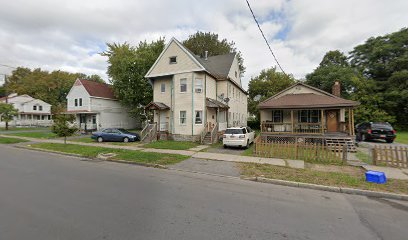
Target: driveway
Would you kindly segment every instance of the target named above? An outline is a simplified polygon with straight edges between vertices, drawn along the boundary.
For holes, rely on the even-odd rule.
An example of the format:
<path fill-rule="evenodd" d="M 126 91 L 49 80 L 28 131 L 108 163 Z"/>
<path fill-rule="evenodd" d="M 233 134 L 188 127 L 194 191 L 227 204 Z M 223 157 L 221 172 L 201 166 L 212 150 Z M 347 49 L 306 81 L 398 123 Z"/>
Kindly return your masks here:
<path fill-rule="evenodd" d="M 190 171 L 194 171 L 198 172 L 215 174 L 220 175 L 232 176 L 239 177 L 240 175 L 240 171 L 235 162 L 220 161 L 208 160 L 191 158 L 171 166 L 171 168 L 180 169 Z"/>
<path fill-rule="evenodd" d="M 408 203 L 394 200 L 376 199 L 359 196 L 280 186 L 247 181 L 236 178 L 229 178 L 179 171 L 157 169 L 109 162 L 93 161 L 72 157 L 20 149 L 0 145 L 0 168 L 0 235 L 2 240 L 21 239 L 43 240 L 66 239 L 142 239 L 146 240 L 175 239 L 312 239 L 405 239 L 408 234 Z"/>
<path fill-rule="evenodd" d="M 358 142 L 359 144 L 360 145 L 364 147 L 365 146 L 374 147 L 375 145 L 386 146 L 403 146 L 408 147 L 408 144 L 405 144 L 396 142 L 390 143 L 386 143 L 385 141 L 381 140 L 369 140 L 362 142 Z"/>
<path fill-rule="evenodd" d="M 246 149 L 237 147 L 231 147 L 225 148 L 221 145 L 215 145 L 217 146 L 212 146 L 208 148 L 205 150 L 206 152 L 219 153 L 225 154 L 238 155 L 242 155 L 243 153 Z"/>

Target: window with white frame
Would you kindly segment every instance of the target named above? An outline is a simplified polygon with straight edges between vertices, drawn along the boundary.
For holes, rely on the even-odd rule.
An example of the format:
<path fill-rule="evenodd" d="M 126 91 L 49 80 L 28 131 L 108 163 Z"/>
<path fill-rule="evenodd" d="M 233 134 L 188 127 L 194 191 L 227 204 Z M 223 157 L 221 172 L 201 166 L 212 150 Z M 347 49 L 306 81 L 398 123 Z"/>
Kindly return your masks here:
<path fill-rule="evenodd" d="M 186 124 L 186 120 L 187 116 L 186 115 L 186 111 L 180 111 L 180 125 L 185 125 Z"/>
<path fill-rule="evenodd" d="M 165 83 L 161 83 L 161 93 L 164 93 L 165 91 L 166 86 Z"/>
<path fill-rule="evenodd" d="M 42 111 L 43 109 L 43 108 L 40 104 L 39 106 L 39 111 Z"/>
<path fill-rule="evenodd" d="M 78 106 L 78 99 L 74 99 L 74 106 Z"/>
<path fill-rule="evenodd" d="M 82 106 L 82 98 L 79 98 L 79 106 Z"/>
<path fill-rule="evenodd" d="M 37 106 L 35 104 L 33 107 L 33 110 L 37 110 Z"/>
<path fill-rule="evenodd" d="M 199 111 L 195 111 L 195 124 L 202 124 L 202 112 L 201 110 Z"/>
<path fill-rule="evenodd" d="M 185 78 L 181 79 L 180 80 L 180 92 L 187 92 L 187 79 Z"/>
<path fill-rule="evenodd" d="M 202 93 L 203 91 L 203 80 L 201 79 L 196 79 L 195 82 L 195 92 L 198 93 Z"/>
<path fill-rule="evenodd" d="M 281 110 L 273 110 L 272 113 L 272 121 L 275 122 L 282 122 L 283 120 L 283 111 Z"/>

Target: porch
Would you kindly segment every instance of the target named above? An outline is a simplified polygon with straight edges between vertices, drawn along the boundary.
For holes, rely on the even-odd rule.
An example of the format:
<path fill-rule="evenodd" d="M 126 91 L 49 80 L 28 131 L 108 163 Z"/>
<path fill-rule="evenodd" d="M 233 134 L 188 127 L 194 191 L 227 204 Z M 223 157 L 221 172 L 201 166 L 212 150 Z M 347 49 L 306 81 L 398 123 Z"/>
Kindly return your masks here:
<path fill-rule="evenodd" d="M 71 114 L 75 115 L 75 122 L 77 126 L 81 132 L 88 132 L 95 131 L 99 129 L 98 119 L 99 114 L 98 112 L 84 111 L 67 111 L 66 114 Z"/>
<path fill-rule="evenodd" d="M 289 109 L 291 110 L 283 109 L 261 109 L 261 119 L 266 120 L 261 122 L 261 134 L 266 135 L 303 135 L 326 136 L 354 136 L 354 112 L 353 108 L 341 108 L 339 109 Z"/>

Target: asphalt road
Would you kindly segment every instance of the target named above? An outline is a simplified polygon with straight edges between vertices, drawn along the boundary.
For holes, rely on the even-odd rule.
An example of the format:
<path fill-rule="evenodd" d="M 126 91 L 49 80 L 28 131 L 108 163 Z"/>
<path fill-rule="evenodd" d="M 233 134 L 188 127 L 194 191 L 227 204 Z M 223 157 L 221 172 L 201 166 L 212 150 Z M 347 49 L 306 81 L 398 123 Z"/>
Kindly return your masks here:
<path fill-rule="evenodd" d="M 241 180 L 236 178 L 227 178 L 169 170 L 164 170 L 107 162 L 84 161 L 78 158 L 18 149 L 0 144 L 0 240 L 19 239 L 42 240 L 53 239 L 144 239 L 206 239 L 342 239 L 408 239 L 408 202 L 380 199 L 369 199 L 365 197 L 271 185 Z"/>

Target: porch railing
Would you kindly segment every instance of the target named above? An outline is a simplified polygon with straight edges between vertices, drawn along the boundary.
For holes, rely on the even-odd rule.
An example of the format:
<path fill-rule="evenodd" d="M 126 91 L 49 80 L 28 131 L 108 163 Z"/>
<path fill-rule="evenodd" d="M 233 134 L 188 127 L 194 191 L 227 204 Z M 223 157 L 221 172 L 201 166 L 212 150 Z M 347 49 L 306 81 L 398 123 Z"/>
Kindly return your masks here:
<path fill-rule="evenodd" d="M 218 129 L 219 131 L 223 131 L 227 129 L 227 122 L 220 122 L 218 125 Z"/>
<path fill-rule="evenodd" d="M 53 124 L 53 120 L 15 120 L 11 122 L 11 123 L 17 126 L 51 126 Z"/>
<path fill-rule="evenodd" d="M 206 122 L 203 130 L 200 134 L 200 143 L 202 144 L 206 135 L 208 131 L 208 124 L 209 126 L 208 121 L 207 124 Z"/>
<path fill-rule="evenodd" d="M 214 125 L 211 131 L 211 143 L 213 143 L 216 138 L 218 130 L 218 123 L 214 123 L 216 124 Z"/>
<path fill-rule="evenodd" d="M 261 125 L 261 132 L 279 134 L 322 134 L 324 133 L 324 129 L 322 127 L 322 123 L 298 123 L 284 122 L 280 123 L 270 122 L 262 122 Z"/>

